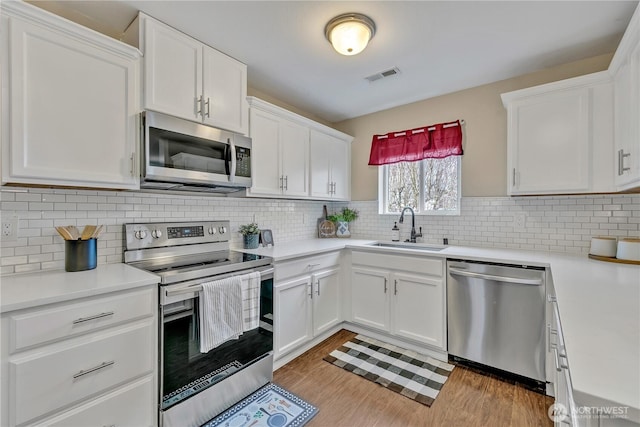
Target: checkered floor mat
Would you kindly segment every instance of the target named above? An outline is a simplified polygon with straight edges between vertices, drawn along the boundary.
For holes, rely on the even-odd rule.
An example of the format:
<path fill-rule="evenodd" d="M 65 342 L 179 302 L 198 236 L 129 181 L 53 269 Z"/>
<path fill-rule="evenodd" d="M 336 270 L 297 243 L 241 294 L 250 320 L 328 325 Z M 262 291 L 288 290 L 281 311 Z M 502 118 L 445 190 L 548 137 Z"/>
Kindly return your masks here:
<path fill-rule="evenodd" d="M 362 335 L 358 335 L 329 354 L 324 360 L 416 401 L 430 407 L 443 385 L 454 368 L 451 364 L 445 363 L 424 355 L 376 340 Z"/>

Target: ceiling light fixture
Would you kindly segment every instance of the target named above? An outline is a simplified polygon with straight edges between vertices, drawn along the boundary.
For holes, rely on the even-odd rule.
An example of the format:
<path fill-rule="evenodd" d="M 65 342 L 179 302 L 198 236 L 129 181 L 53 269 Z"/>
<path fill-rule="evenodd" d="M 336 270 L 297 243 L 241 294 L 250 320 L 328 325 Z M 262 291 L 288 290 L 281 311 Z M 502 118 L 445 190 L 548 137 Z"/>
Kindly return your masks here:
<path fill-rule="evenodd" d="M 376 26 L 372 19 L 363 14 L 355 13 L 346 13 L 335 17 L 329 21 L 325 27 L 325 35 L 327 39 L 338 53 L 349 56 L 358 54 L 364 50 L 375 34 L 376 30 Z"/>

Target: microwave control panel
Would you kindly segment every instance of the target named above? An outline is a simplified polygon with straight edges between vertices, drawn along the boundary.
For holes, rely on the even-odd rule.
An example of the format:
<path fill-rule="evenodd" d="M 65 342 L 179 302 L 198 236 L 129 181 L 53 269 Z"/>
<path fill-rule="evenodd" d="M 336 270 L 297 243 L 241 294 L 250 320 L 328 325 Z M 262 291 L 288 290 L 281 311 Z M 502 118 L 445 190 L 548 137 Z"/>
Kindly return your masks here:
<path fill-rule="evenodd" d="M 251 164 L 250 149 L 245 147 L 236 147 L 236 176 L 247 177 L 251 177 Z"/>

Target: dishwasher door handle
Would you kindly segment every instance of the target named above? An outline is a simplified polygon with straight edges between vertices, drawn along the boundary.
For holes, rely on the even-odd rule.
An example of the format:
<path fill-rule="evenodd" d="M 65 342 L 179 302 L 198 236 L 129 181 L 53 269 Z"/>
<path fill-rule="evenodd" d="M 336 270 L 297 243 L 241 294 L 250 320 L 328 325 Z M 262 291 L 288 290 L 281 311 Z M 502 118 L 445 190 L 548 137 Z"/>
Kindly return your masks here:
<path fill-rule="evenodd" d="M 450 274 L 475 278 L 498 281 L 507 283 L 529 285 L 539 286 L 543 284 L 543 279 L 529 279 L 517 278 L 505 276 L 501 276 L 479 273 L 472 272 L 465 270 L 458 269 L 451 267 L 449 269 Z"/>

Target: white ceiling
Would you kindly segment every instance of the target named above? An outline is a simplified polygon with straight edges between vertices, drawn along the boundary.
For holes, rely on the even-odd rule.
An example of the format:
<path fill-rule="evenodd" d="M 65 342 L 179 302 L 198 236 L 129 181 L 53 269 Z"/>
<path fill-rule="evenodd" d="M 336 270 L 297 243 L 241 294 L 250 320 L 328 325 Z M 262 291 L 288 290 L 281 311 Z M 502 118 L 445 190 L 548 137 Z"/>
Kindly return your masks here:
<path fill-rule="evenodd" d="M 404 104 L 516 76 L 557 65 L 614 51 L 638 2 L 633 1 L 389 1 L 148 1 L 125 0 L 121 1 L 51 1 L 94 23 L 94 27 L 106 33 L 119 34 L 135 16 L 137 10 L 141 10 L 247 64 L 249 85 L 258 90 L 331 122 L 335 122 Z M 348 57 L 336 54 L 324 37 L 324 26 L 332 17 L 345 12 L 363 12 L 376 22 L 377 32 L 367 49 L 359 55 Z M 364 77 L 394 67 L 400 68 L 400 75 L 370 83 Z"/>

